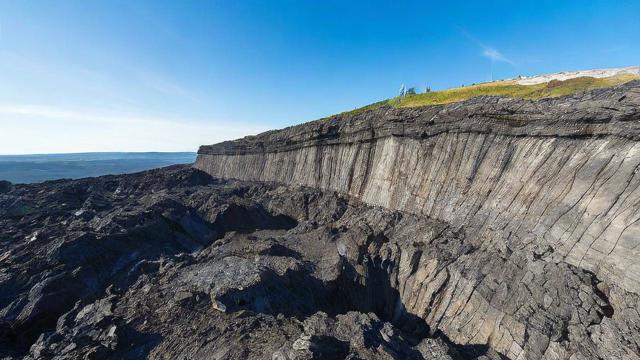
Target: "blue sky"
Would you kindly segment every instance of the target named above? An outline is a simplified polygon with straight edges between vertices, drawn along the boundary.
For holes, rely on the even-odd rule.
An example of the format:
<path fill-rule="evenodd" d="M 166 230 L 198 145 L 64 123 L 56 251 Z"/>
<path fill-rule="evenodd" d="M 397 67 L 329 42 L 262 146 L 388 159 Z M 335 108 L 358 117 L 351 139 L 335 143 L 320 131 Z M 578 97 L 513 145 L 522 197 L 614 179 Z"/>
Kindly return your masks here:
<path fill-rule="evenodd" d="M 495 79 L 567 70 L 638 65 L 640 61 L 640 1 L 295 1 L 160 1 L 0 0 L 0 154 L 93 151 L 196 151 L 198 144 L 215 142 L 304 122 L 394 96 L 401 85 L 441 89 L 490 80 L 493 60 Z"/>

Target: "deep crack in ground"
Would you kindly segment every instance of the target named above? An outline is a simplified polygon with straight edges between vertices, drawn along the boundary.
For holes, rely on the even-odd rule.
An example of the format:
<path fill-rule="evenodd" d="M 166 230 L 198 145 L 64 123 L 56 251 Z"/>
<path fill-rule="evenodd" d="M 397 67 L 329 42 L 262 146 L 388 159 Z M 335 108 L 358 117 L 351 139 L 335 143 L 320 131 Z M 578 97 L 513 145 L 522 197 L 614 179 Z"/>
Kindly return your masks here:
<path fill-rule="evenodd" d="M 521 326 L 524 336 L 514 333 L 511 340 L 531 353 L 556 341 L 571 345 L 579 334 L 575 325 L 582 321 L 588 329 L 615 315 L 613 308 L 595 275 L 561 264 L 547 263 L 542 258 L 509 256 L 467 241 L 463 230 L 431 219 L 370 206 L 334 193 L 302 188 L 217 180 L 197 170 L 182 166 L 135 174 L 11 187 L 0 195 L 3 266 L 0 275 L 0 356 L 20 358 L 110 358 L 317 359 L 413 359 L 506 358 L 479 340 L 483 329 L 470 325 L 478 315 L 488 319 L 500 315 L 508 331 Z M 561 307 L 562 296 L 581 300 L 574 305 Z M 467 330 L 469 341 L 457 344 L 449 339 L 462 337 Z M 554 305 L 544 295 L 554 293 Z"/>

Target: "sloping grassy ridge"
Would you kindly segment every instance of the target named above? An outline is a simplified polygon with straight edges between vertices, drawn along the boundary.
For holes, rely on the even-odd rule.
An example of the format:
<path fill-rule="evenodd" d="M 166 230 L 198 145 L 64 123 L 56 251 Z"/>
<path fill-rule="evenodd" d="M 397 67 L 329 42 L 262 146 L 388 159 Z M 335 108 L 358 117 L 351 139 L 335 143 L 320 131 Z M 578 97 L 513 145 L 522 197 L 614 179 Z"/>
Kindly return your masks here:
<path fill-rule="evenodd" d="M 636 79 L 640 79 L 640 76 L 631 74 L 623 74 L 605 78 L 579 77 L 563 81 L 553 80 L 547 83 L 532 85 L 518 85 L 515 80 L 507 80 L 449 89 L 441 91 L 435 91 L 403 97 L 398 97 L 381 101 L 343 113 L 349 115 L 354 115 L 387 105 L 398 107 L 416 107 L 457 102 L 480 96 L 493 96 L 516 97 L 528 99 L 538 99 L 568 95 L 576 92 L 618 85 Z"/>

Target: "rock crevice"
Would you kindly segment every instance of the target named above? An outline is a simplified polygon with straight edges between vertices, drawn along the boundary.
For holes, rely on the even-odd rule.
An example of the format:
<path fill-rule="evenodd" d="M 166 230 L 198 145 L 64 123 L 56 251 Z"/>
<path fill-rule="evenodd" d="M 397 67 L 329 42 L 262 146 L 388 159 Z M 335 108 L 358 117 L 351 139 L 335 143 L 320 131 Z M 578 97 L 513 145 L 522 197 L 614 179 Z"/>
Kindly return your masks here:
<path fill-rule="evenodd" d="M 640 233 L 639 213 L 640 147 L 637 140 L 640 133 L 640 82 L 633 82 L 616 88 L 600 90 L 558 99 L 534 101 L 480 98 L 456 104 L 415 109 L 384 108 L 353 117 L 339 116 L 221 144 L 201 147 L 196 166 L 215 176 L 245 180 L 269 181 L 332 190 L 358 198 L 367 203 L 428 216 L 472 230 L 477 242 L 495 241 L 516 249 L 531 243 L 552 246 L 554 258 L 596 273 L 600 277 L 634 293 L 640 293 L 637 246 Z M 494 114 L 505 114 L 522 118 L 516 124 Z"/>
<path fill-rule="evenodd" d="M 143 358 L 236 359 L 640 359 L 639 269 L 640 209 L 639 82 L 562 98 L 537 101 L 479 98 L 456 104 L 416 109 L 384 108 L 352 117 L 340 116 L 201 149 L 195 167 L 177 166 L 135 174 L 31 184 L 0 184 L 0 358 L 14 359 Z"/>
<path fill-rule="evenodd" d="M 266 182 L 334 191 L 371 205 L 443 223 L 448 231 L 447 240 L 460 239 L 461 247 L 414 243 L 400 246 L 397 242 L 373 241 L 352 249 L 350 245 L 364 240 L 338 243 L 338 249 L 351 269 L 342 274 L 357 283 L 378 281 L 380 271 L 387 273 L 388 285 L 374 286 L 379 303 L 356 302 L 398 325 L 397 309 L 423 320 L 432 333 L 439 330 L 455 343 L 487 345 L 508 358 L 568 358 L 577 354 L 585 358 L 607 358 L 604 348 L 623 358 L 638 358 L 635 330 L 636 300 L 640 290 L 640 174 L 640 82 L 636 81 L 613 88 L 596 90 L 565 97 L 535 101 L 484 97 L 453 104 L 413 109 L 383 108 L 353 116 L 337 116 L 255 136 L 201 148 L 195 166 L 216 177 Z M 385 297 L 396 290 L 398 301 Z"/>

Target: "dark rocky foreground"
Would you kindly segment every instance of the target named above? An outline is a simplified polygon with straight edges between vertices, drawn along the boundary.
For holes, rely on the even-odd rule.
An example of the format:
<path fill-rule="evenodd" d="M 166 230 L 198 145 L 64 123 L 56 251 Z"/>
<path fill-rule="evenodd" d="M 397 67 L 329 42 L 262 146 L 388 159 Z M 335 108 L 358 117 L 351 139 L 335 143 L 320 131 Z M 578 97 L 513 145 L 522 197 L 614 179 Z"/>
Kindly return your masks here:
<path fill-rule="evenodd" d="M 538 101 L 482 97 L 455 104 L 414 109 L 383 108 L 351 117 L 338 116 L 231 142 L 202 147 L 195 168 L 179 166 L 126 175 L 18 186 L 0 181 L 0 358 L 131 359 L 474 359 L 640 359 L 640 81 L 617 87 Z"/>
<path fill-rule="evenodd" d="M 405 359 L 455 359 L 479 356 L 496 359 L 500 356 L 485 346 L 464 346 L 450 342 L 445 335 L 405 311 L 399 293 L 410 290 L 406 278 L 419 276 L 421 263 L 430 267 L 433 272 L 443 274 L 462 257 L 472 256 L 477 250 L 465 243 L 463 235 L 436 221 L 369 206 L 332 193 L 302 188 L 216 180 L 201 171 L 186 167 L 172 167 L 137 174 L 14 186 L 4 183 L 0 200 L 2 263 L 0 275 L 0 355 L 10 358 L 101 358 L 306 359 Z M 427 304 L 441 294 L 425 288 L 418 296 Z M 600 312 L 597 295 L 592 302 L 594 317 Z"/>
<path fill-rule="evenodd" d="M 618 350 L 636 339 L 634 318 L 617 317 L 592 273 L 565 265 L 539 263 L 538 271 L 528 271 L 499 253 L 468 243 L 463 229 L 455 229 L 440 221 L 367 205 L 332 192 L 264 184 L 216 180 L 205 173 L 188 167 L 173 167 L 136 174 L 30 185 L 4 186 L 0 198 L 2 265 L 0 276 L 1 338 L 0 355 L 10 358 L 148 358 L 265 359 L 420 359 L 507 358 L 482 344 L 457 344 L 423 319 L 405 310 L 417 306 L 434 310 L 442 301 L 455 308 L 478 307 L 472 316 L 491 317 L 490 310 L 474 300 L 473 291 L 488 297 L 494 306 L 510 309 L 512 316 L 530 327 L 523 335 L 528 351 L 538 351 L 546 342 L 543 336 L 566 343 L 585 357 L 605 356 L 588 335 L 607 318 L 621 338 L 600 341 L 617 341 Z M 484 331 L 480 328 L 469 328 L 470 335 Z M 576 339 L 575 328 L 584 332 Z"/>

